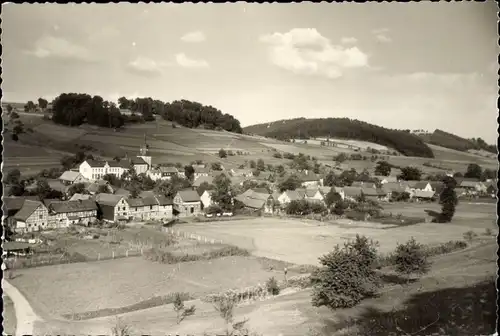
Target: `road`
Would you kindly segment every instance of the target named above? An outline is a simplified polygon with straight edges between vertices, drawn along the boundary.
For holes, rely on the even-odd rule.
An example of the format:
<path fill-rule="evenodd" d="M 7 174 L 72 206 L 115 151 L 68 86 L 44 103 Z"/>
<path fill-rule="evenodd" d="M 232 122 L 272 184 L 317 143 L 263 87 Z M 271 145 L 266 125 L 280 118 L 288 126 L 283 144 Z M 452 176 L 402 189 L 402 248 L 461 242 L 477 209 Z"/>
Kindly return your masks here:
<path fill-rule="evenodd" d="M 21 293 L 13 286 L 9 282 L 2 278 L 2 287 L 6 295 L 10 297 L 14 304 L 14 308 L 17 322 L 16 327 L 16 336 L 29 335 L 34 335 L 34 326 L 36 321 L 43 321 L 34 311 L 29 303 Z"/>

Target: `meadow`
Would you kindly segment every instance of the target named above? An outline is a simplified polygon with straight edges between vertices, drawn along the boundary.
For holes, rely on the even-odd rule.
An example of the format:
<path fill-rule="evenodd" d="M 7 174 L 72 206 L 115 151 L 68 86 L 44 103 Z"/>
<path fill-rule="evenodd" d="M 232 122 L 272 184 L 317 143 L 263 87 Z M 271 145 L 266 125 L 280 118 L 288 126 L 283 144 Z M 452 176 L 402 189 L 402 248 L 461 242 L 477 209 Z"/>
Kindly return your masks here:
<path fill-rule="evenodd" d="M 15 335 L 16 328 L 16 324 L 17 322 L 15 314 L 14 305 L 12 301 L 8 296 L 4 295 L 2 295 L 3 305 L 3 334 L 11 335 Z"/>
<path fill-rule="evenodd" d="M 327 225 L 290 219 L 262 218 L 229 222 L 212 223 L 208 226 L 204 224 L 185 224 L 175 228 L 184 232 L 201 235 L 210 239 L 220 240 L 224 243 L 235 245 L 248 250 L 254 255 L 299 264 L 317 265 L 319 257 L 331 251 L 333 246 L 355 238 L 356 234 L 364 235 L 380 242 L 380 253 L 387 253 L 393 250 L 398 243 L 403 243 L 413 236 L 416 240 L 424 244 L 435 245 L 451 240 L 462 240 L 464 232 L 472 230 L 480 234 L 485 232 L 484 226 L 474 227 L 474 219 L 469 219 L 469 226 L 464 222 L 444 224 L 424 223 L 413 225 L 381 229 L 377 224 L 365 227 L 354 225 L 350 227 L 343 221 L 338 225 L 332 222 Z M 490 215 L 491 221 L 495 218 Z M 425 214 L 423 210 L 419 215 Z"/>

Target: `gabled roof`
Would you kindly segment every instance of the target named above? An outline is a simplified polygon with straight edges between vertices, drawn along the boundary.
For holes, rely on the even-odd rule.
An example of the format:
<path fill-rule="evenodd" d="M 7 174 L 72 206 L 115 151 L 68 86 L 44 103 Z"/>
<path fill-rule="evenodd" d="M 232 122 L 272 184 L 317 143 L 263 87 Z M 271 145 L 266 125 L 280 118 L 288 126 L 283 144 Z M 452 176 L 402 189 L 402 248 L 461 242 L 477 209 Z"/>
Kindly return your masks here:
<path fill-rule="evenodd" d="M 397 182 L 398 180 L 397 176 L 390 176 L 392 175 L 387 176 L 375 175 L 375 178 L 379 179 L 381 181 L 386 180 L 384 181 L 391 182 Z"/>
<path fill-rule="evenodd" d="M 250 189 L 254 192 L 252 193 L 264 194 L 268 195 L 270 194 L 268 190 L 265 188 L 252 188 L 254 189 Z"/>
<path fill-rule="evenodd" d="M 15 220 L 25 221 L 40 207 L 45 207 L 40 201 L 25 200 L 20 210 L 13 216 Z"/>
<path fill-rule="evenodd" d="M 460 181 L 462 182 L 458 185 L 461 187 L 475 188 L 476 186 L 480 185 L 481 182 L 477 181 L 471 181 L 463 180 L 465 181 Z"/>
<path fill-rule="evenodd" d="M 131 160 L 130 159 L 132 165 L 146 165 L 148 164 L 143 158 L 139 157 L 132 157 Z"/>
<path fill-rule="evenodd" d="M 344 192 L 345 196 L 350 197 L 356 197 L 361 195 L 362 188 L 349 186 L 345 186 L 347 187 L 343 187 Z"/>
<path fill-rule="evenodd" d="M 213 184 L 214 177 L 210 176 L 201 176 L 195 179 L 192 185 L 195 187 L 198 187 L 205 182 L 206 182 L 209 184 Z"/>
<path fill-rule="evenodd" d="M 351 186 L 354 187 L 368 188 L 372 188 L 372 189 L 376 188 L 376 184 L 372 182 L 354 181 Z"/>
<path fill-rule="evenodd" d="M 287 195 L 287 196 L 290 201 L 296 201 L 301 200 L 303 199 L 305 194 L 303 191 L 295 190 L 287 190 L 283 192 Z"/>
<path fill-rule="evenodd" d="M 96 195 L 96 202 L 101 205 L 115 206 L 125 197 L 122 195 L 116 195 L 104 193 L 103 193 Z"/>
<path fill-rule="evenodd" d="M 2 209 L 5 214 L 9 211 L 16 211 L 21 209 L 25 201 L 25 198 L 21 197 L 3 197 L 3 202 Z"/>
<path fill-rule="evenodd" d="M 171 205 L 173 204 L 173 200 L 172 199 L 162 195 L 159 195 L 155 196 L 159 205 L 163 206 L 166 205 Z"/>
<path fill-rule="evenodd" d="M 305 173 L 302 173 L 298 174 L 298 178 L 302 181 L 305 182 L 309 182 L 316 181 L 320 180 L 320 177 L 316 174 L 313 172 L 309 172 Z"/>
<path fill-rule="evenodd" d="M 77 200 L 86 200 L 91 198 L 91 196 L 89 195 L 77 193 L 76 193 L 68 200 L 72 201 Z"/>
<path fill-rule="evenodd" d="M 162 166 L 158 168 L 160 169 L 159 170 L 163 173 L 177 173 L 179 172 L 177 168 L 176 167 L 168 166 Z"/>
<path fill-rule="evenodd" d="M 101 168 L 105 166 L 106 165 L 106 161 L 95 160 L 91 159 L 88 159 L 84 161 L 87 162 L 91 167 L 96 168 Z"/>
<path fill-rule="evenodd" d="M 429 199 L 433 197 L 435 193 L 433 192 L 435 191 L 428 191 L 420 190 L 416 190 L 414 194 L 414 197 L 421 198 L 425 198 Z"/>
<path fill-rule="evenodd" d="M 314 197 L 317 193 L 320 190 L 316 189 L 305 189 L 305 196 L 308 197 Z"/>
<path fill-rule="evenodd" d="M 193 166 L 195 174 L 196 173 L 208 173 L 210 172 L 209 168 L 203 167 L 197 167 Z"/>
<path fill-rule="evenodd" d="M 65 185 L 59 180 L 47 180 L 47 182 L 51 189 L 59 191 L 63 193 L 66 193 L 70 187 Z"/>
<path fill-rule="evenodd" d="M 43 203 L 48 209 L 52 203 L 59 202 L 63 202 L 59 199 L 45 199 L 44 198 Z"/>
<path fill-rule="evenodd" d="M 73 171 L 69 170 L 71 171 L 65 171 L 59 178 L 60 180 L 74 182 L 77 178 L 83 176 L 78 172 Z"/>
<path fill-rule="evenodd" d="M 200 197 L 196 191 L 185 189 L 187 190 L 182 190 L 178 192 L 178 196 L 182 199 L 183 202 L 198 202 L 200 201 Z"/>
<path fill-rule="evenodd" d="M 121 188 L 117 188 L 114 192 L 115 195 L 119 195 L 128 196 L 126 197 L 130 196 L 131 192 L 125 189 Z"/>
<path fill-rule="evenodd" d="M 155 192 L 151 190 L 147 190 L 149 191 L 143 191 L 137 195 L 141 198 L 155 197 L 153 196 L 155 196 Z"/>
<path fill-rule="evenodd" d="M 97 205 L 93 200 L 89 199 L 87 200 L 80 200 L 66 201 L 52 202 L 49 206 L 50 210 L 56 213 L 67 213 L 83 211 L 90 211 L 97 210 Z"/>
<path fill-rule="evenodd" d="M 418 189 L 422 189 L 426 188 L 428 184 L 430 184 L 429 182 L 425 181 L 420 181 L 416 183 L 415 182 L 414 188 Z"/>
<path fill-rule="evenodd" d="M 108 164 L 110 167 L 117 168 L 129 169 L 131 165 L 130 161 L 125 159 L 123 159 L 119 161 L 111 160 L 113 161 L 108 161 Z"/>

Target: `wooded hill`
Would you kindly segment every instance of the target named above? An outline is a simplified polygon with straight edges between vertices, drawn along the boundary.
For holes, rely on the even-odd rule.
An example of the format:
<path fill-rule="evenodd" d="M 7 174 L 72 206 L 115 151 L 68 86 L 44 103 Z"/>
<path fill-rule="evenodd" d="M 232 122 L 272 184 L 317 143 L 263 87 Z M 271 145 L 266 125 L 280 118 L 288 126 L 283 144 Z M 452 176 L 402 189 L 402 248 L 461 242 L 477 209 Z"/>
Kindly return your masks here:
<path fill-rule="evenodd" d="M 248 134 L 255 134 L 263 136 L 272 137 L 281 140 L 288 140 L 292 138 L 330 137 L 348 139 L 371 142 L 392 148 L 407 156 L 424 157 L 433 158 L 434 154 L 421 138 L 417 136 L 404 131 L 394 130 L 382 127 L 356 120 L 345 118 L 320 118 L 316 119 L 296 118 L 298 119 L 281 120 L 270 123 L 259 124 L 246 127 L 242 130 Z"/>
<path fill-rule="evenodd" d="M 419 135 L 424 141 L 429 143 L 435 145 L 456 150 L 461 151 L 467 151 L 471 149 L 479 150 L 481 149 L 493 153 L 497 152 L 496 146 L 487 144 L 484 140 L 480 138 L 466 139 L 450 133 L 437 129 L 433 133 L 427 134 L 421 134 Z"/>

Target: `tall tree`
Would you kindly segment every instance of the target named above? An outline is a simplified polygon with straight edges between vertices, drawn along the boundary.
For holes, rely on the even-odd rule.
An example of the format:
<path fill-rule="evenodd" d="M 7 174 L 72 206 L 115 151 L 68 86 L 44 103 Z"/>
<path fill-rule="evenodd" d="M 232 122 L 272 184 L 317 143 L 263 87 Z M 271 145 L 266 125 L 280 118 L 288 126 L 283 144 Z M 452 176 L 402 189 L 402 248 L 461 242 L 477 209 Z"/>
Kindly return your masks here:
<path fill-rule="evenodd" d="M 391 166 L 388 162 L 384 161 L 379 161 L 375 169 L 375 173 L 378 175 L 385 176 L 389 176 L 391 171 Z"/>
<path fill-rule="evenodd" d="M 38 106 L 43 110 L 45 110 L 48 106 L 48 101 L 46 99 L 42 98 L 38 98 Z"/>
<path fill-rule="evenodd" d="M 212 199 L 214 203 L 219 205 L 222 209 L 227 211 L 231 210 L 233 205 L 231 191 L 231 181 L 225 174 L 220 174 L 214 178 L 213 185 L 214 183 L 214 189 L 212 195 Z"/>
<path fill-rule="evenodd" d="M 455 190 L 457 184 L 456 180 L 452 178 L 447 176 L 444 180 L 443 178 L 444 188 L 440 195 L 440 199 L 439 201 L 442 207 L 441 213 L 437 220 L 440 222 L 450 222 L 454 215 L 456 206 L 458 203 L 458 199 Z"/>
<path fill-rule="evenodd" d="M 419 168 L 409 166 L 407 167 L 401 168 L 401 174 L 397 177 L 403 180 L 408 181 L 412 180 L 419 181 L 421 178 L 422 173 Z"/>
<path fill-rule="evenodd" d="M 475 178 L 480 179 L 482 176 L 483 171 L 481 166 L 480 166 L 477 164 L 473 163 L 468 165 L 466 173 L 464 175 L 465 178 Z"/>

